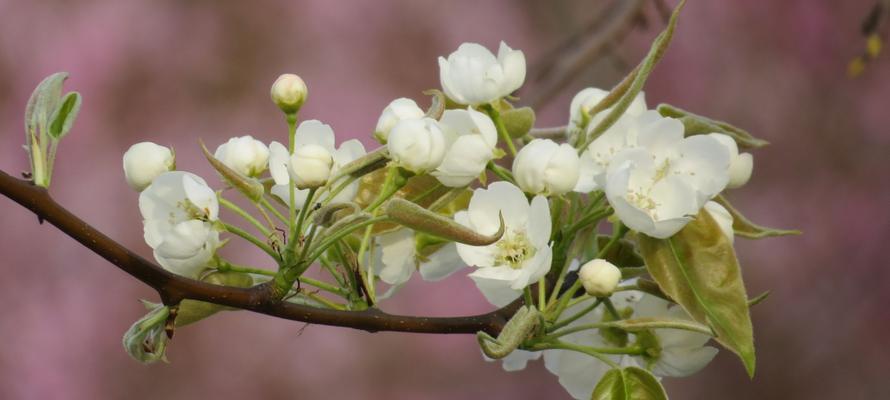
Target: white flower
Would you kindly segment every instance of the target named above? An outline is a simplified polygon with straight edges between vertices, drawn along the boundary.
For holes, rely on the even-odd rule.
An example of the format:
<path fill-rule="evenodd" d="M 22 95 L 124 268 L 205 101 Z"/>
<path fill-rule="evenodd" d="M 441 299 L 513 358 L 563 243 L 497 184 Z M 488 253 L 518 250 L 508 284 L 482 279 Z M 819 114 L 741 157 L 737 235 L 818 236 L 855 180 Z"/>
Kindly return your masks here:
<path fill-rule="evenodd" d="M 612 109 L 612 106 L 594 115 L 588 115 L 592 108 L 607 96 L 609 92 L 598 88 L 589 87 L 582 90 L 574 96 L 570 104 L 569 130 L 583 131 L 592 129 L 602 121 L 609 113 Z M 631 103 L 621 118 L 630 117 L 638 117 L 647 111 L 644 92 L 640 92 Z"/>
<path fill-rule="evenodd" d="M 560 144 L 548 139 L 534 139 L 519 151 L 513 163 L 513 173 L 517 183 L 523 191 L 534 194 L 557 195 L 569 192 L 575 187 L 579 178 L 580 161 L 575 149 L 567 143 Z"/>
<path fill-rule="evenodd" d="M 424 117 L 425 113 L 416 103 L 414 100 L 406 98 L 400 98 L 393 101 L 385 107 L 377 123 L 374 135 L 379 141 L 384 142 L 388 141 L 388 136 L 392 128 L 401 120 L 406 119 L 420 118 Z"/>
<path fill-rule="evenodd" d="M 617 216 L 630 228 L 656 238 L 668 238 L 685 226 L 707 201 L 724 189 L 729 179 L 729 152 L 716 138 L 700 135 L 684 138 L 682 124 L 674 119 L 663 118 L 655 123 L 665 129 L 641 129 L 637 138 L 638 147 L 622 150 L 610 160 L 606 176 L 605 193 Z"/>
<path fill-rule="evenodd" d="M 330 176 L 333 163 L 333 158 L 329 150 L 319 145 L 312 144 L 308 144 L 295 149 L 294 154 L 290 157 L 289 172 L 291 177 L 294 181 L 297 188 L 302 189 L 316 188 L 325 184 Z"/>
<path fill-rule="evenodd" d="M 366 154 L 364 147 L 359 140 L 352 139 L 342 143 L 339 148 L 335 148 L 335 136 L 331 127 L 316 120 L 308 120 L 299 125 L 295 134 L 295 151 L 293 155 L 289 154 L 285 146 L 277 142 L 272 142 L 269 147 L 270 151 L 269 170 L 275 183 L 270 192 L 286 202 L 290 201 L 288 183 L 292 177 L 297 184 L 297 177 L 295 173 L 299 170 L 307 173 L 306 179 L 313 167 L 319 167 L 318 163 L 327 160 L 323 157 L 319 159 L 313 157 L 314 152 L 322 149 L 330 155 L 331 161 L 329 176 L 324 178 L 326 182 L 331 177 L 335 176 L 341 167 Z M 357 193 L 359 181 L 355 181 L 331 198 L 331 203 L 339 203 L 351 201 Z M 295 190 L 295 204 L 297 208 L 303 208 L 310 189 Z M 324 193 L 320 193 L 315 196 L 316 200 L 322 200 L 331 194 L 327 189 Z M 310 147 L 310 150 L 302 150 L 305 160 L 299 161 L 301 150 L 305 147 Z M 308 165 L 291 165 L 294 161 Z M 317 173 L 314 177 L 319 178 Z"/>
<path fill-rule="evenodd" d="M 578 277 L 587 293 L 596 297 L 603 297 L 611 295 L 617 286 L 622 276 L 621 271 L 613 264 L 603 259 L 594 259 L 584 264 L 580 269 Z"/>
<path fill-rule="evenodd" d="M 254 177 L 262 173 L 267 167 L 269 156 L 269 150 L 265 144 L 254 139 L 251 135 L 232 138 L 217 148 L 215 152 L 214 157 L 230 168 L 245 176 Z"/>
<path fill-rule="evenodd" d="M 418 174 L 430 171 L 436 168 L 442 163 L 447 149 L 444 134 L 436 121 L 430 118 L 402 119 L 390 131 L 387 144 L 391 159 L 400 166 Z"/>
<path fill-rule="evenodd" d="M 218 201 L 215 193 L 202 178 L 187 172 L 173 171 L 161 174 L 139 196 L 139 208 L 144 220 L 144 237 L 147 244 L 154 249 L 154 256 L 161 266 L 175 273 L 195 278 L 206 265 L 214 253 L 219 242 L 218 233 L 213 227 L 212 221 L 218 219 Z"/>
<path fill-rule="evenodd" d="M 376 240 L 380 248 L 380 258 L 375 264 L 377 275 L 385 282 L 396 287 L 409 280 L 415 270 L 419 270 L 422 278 L 427 281 L 436 281 L 446 278 L 463 266 L 453 242 L 446 243 L 427 256 L 418 253 L 415 232 L 407 227 L 378 236 Z"/>
<path fill-rule="evenodd" d="M 479 177 L 485 169 L 488 162 L 494 158 L 497 139 L 497 130 L 492 120 L 486 115 L 471 108 L 464 110 L 446 110 L 441 118 L 440 125 L 448 144 L 448 149 L 442 162 L 432 174 L 445 186 L 454 187 L 461 187 L 467 185 Z"/>
<path fill-rule="evenodd" d="M 486 47 L 473 43 L 464 43 L 454 52 L 449 55 L 447 61 L 444 57 L 439 57 L 440 79 L 443 90 L 448 97 L 458 103 L 469 105 L 477 105 L 486 104 L 504 97 L 516 90 L 523 84 L 526 72 L 525 57 L 521 51 L 513 50 L 502 41 L 496 58 Z"/>
<path fill-rule="evenodd" d="M 500 240 L 488 246 L 473 246 L 457 243 L 457 250 L 461 258 L 466 264 L 478 267 L 476 271 L 469 275 L 489 302 L 500 307 L 505 305 L 517 298 L 525 287 L 541 278 L 549 271 L 552 257 L 552 250 L 549 244 L 551 229 L 551 219 L 547 200 L 542 196 L 537 196 L 529 203 L 524 194 L 519 188 L 509 183 L 503 181 L 491 183 L 487 189 L 475 189 L 467 210 L 456 213 L 454 217 L 455 221 L 484 235 L 491 235 L 497 232 L 500 226 L 499 214 L 503 216 L 506 229 Z"/>
<path fill-rule="evenodd" d="M 298 76 L 294 74 L 281 74 L 273 84 L 271 88 L 271 97 L 274 103 L 283 111 L 289 114 L 297 112 L 305 101 L 308 94 L 308 90 L 304 81 Z"/>
<path fill-rule="evenodd" d="M 752 174 L 753 168 L 753 156 L 749 153 L 739 153 L 738 147 L 736 141 L 727 135 L 718 133 L 713 133 L 709 135 L 715 138 L 729 150 L 731 159 L 729 170 L 729 182 L 726 187 L 731 189 L 740 187 L 746 184 L 749 180 Z"/>
<path fill-rule="evenodd" d="M 713 201 L 709 201 L 704 205 L 704 209 L 711 215 L 731 244 L 734 242 L 733 218 L 729 211 L 719 203 Z"/>
<path fill-rule="evenodd" d="M 635 338 L 648 346 L 653 346 L 646 355 L 634 357 L 634 360 L 642 366 L 648 367 L 654 375 L 664 377 L 683 377 L 691 375 L 700 370 L 710 362 L 718 352 L 716 348 L 704 345 L 711 339 L 708 335 L 679 329 L 655 329 L 650 331 L 654 334 L 657 343 L 651 343 L 641 336 L 646 333 L 638 333 Z M 692 320 L 681 307 L 654 296 L 631 290 L 632 297 L 625 297 L 626 301 L 614 301 L 616 307 L 629 306 L 634 310 L 630 318 L 658 317 L 673 319 Z"/>
<path fill-rule="evenodd" d="M 123 167 L 126 180 L 129 186 L 135 190 L 141 191 L 148 187 L 157 176 L 165 172 L 175 169 L 175 160 L 173 152 L 169 148 L 150 142 L 141 142 L 131 146 L 123 155 Z"/>

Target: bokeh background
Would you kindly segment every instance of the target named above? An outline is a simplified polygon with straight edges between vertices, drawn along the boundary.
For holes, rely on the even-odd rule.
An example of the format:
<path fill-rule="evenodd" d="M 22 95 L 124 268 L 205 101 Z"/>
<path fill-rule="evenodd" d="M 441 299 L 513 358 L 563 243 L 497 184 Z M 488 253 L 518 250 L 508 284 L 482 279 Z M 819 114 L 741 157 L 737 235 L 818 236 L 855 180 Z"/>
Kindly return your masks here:
<path fill-rule="evenodd" d="M 268 98 L 268 88 L 280 72 L 297 72 L 309 83 L 310 95 L 300 117 L 320 119 L 332 125 L 340 138 L 361 137 L 366 144 L 381 109 L 395 97 L 411 97 L 426 105 L 421 90 L 438 86 L 437 56 L 446 55 L 466 40 L 495 48 L 500 39 L 525 52 L 531 69 L 546 64 L 550 49 L 586 25 L 609 2 L 601 1 L 253 1 L 1 1 L 0 6 L 0 168 L 13 174 L 28 169 L 21 118 L 31 90 L 45 76 L 60 69 L 72 73 L 67 87 L 84 95 L 83 110 L 60 152 L 51 190 L 57 200 L 111 236 L 150 257 L 142 238 L 136 195 L 123 181 L 120 156 L 131 144 L 145 139 L 176 147 L 178 167 L 213 178 L 196 145 L 200 137 L 212 148 L 235 135 L 251 134 L 265 141 L 285 140 L 285 125 Z M 690 378 L 666 380 L 670 395 L 680 399 L 732 399 L 889 398 L 890 283 L 886 253 L 890 232 L 890 59 L 884 54 L 859 79 L 846 78 L 846 64 L 865 47 L 858 27 L 874 1 L 789 0 L 743 1 L 690 1 L 669 51 L 645 90 L 650 106 L 663 101 L 736 124 L 773 143 L 755 154 L 754 180 L 729 196 L 752 219 L 775 226 L 800 228 L 804 236 L 736 242 L 750 294 L 771 290 L 773 296 L 753 310 L 758 350 L 758 375 L 750 382 L 738 361 L 725 350 L 702 372 Z M 564 398 L 566 393 L 538 361 L 522 372 L 506 373 L 496 364 L 483 361 L 472 337 L 377 334 L 289 322 L 243 312 L 222 314 L 178 332 L 168 353 L 171 364 L 141 365 L 128 358 L 120 344 L 122 332 L 144 313 L 137 298 L 157 299 L 153 292 L 5 198 L 0 202 L 0 399 L 371 398 L 390 399 L 521 398 Z M 565 124 L 570 96 L 585 86 L 611 87 L 640 58 L 663 23 L 651 3 L 645 7 L 647 28 L 638 24 L 612 52 L 597 59 L 539 112 L 539 126 Z M 463 275 L 436 285 L 414 282 L 383 307 L 394 312 L 440 315 L 480 312 L 491 309 Z M 529 82 L 522 95 L 533 98 L 537 83 Z M 239 255 L 246 261 L 264 262 L 257 254 Z"/>

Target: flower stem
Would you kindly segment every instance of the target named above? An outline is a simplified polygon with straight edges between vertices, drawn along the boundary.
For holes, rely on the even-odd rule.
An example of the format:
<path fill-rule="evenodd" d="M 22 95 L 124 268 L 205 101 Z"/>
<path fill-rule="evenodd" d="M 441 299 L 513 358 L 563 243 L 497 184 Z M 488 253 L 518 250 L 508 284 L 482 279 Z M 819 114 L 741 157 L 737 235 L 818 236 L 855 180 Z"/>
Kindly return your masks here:
<path fill-rule="evenodd" d="M 613 368 L 618 368 L 619 365 L 604 355 L 607 354 L 629 354 L 625 352 L 618 353 L 613 351 L 616 349 L 602 349 L 578 345 L 562 341 L 555 340 L 546 342 L 539 343 L 532 346 L 531 350 L 536 350 L 559 349 L 580 352 L 594 357 L 605 363 Z"/>
<path fill-rule="evenodd" d="M 238 227 L 227 223 L 223 223 L 223 225 L 229 233 L 234 234 L 244 239 L 258 247 L 264 251 L 273 258 L 276 262 L 280 261 L 280 257 L 278 253 L 270 246 L 262 240 Z"/>
<path fill-rule="evenodd" d="M 515 180 L 510 171 L 496 164 L 491 160 L 487 165 L 487 169 L 493 172 L 497 176 L 503 180 L 507 182 L 515 183 Z"/>
<path fill-rule="evenodd" d="M 500 137 L 506 144 L 511 156 L 515 158 L 517 151 L 512 139 L 509 135 L 497 109 L 491 104 L 485 104 L 483 107 L 494 123 Z"/>
<path fill-rule="evenodd" d="M 259 230 L 263 235 L 267 237 L 271 235 L 271 231 L 267 228 L 258 220 L 240 207 L 219 195 L 218 196 L 219 204 L 223 206 L 236 214 L 240 216 L 248 222 Z"/>
<path fill-rule="evenodd" d="M 289 197 L 288 201 L 289 217 L 288 219 L 291 236 L 293 238 L 296 228 L 295 224 L 296 216 L 295 193 L 295 183 L 292 178 L 288 180 L 288 189 Z M 286 116 L 288 127 L 288 136 L 289 140 L 288 145 L 288 153 L 289 155 L 293 154 L 295 147 L 295 140 L 297 116 L 296 113 L 288 113 Z"/>
<path fill-rule="evenodd" d="M 361 228 L 378 223 L 387 221 L 389 218 L 386 216 L 377 216 L 349 226 L 345 227 L 341 230 L 336 232 L 330 236 L 324 238 L 316 247 L 312 249 L 310 255 L 304 259 L 308 262 L 317 259 L 326 249 L 344 237 Z"/>
<path fill-rule="evenodd" d="M 288 219 L 277 209 L 272 205 L 266 197 L 260 198 L 260 203 L 265 209 L 269 211 L 278 219 L 282 222 L 286 224 L 288 223 Z"/>
<path fill-rule="evenodd" d="M 598 299 L 590 305 L 586 307 L 582 310 L 565 319 L 566 320 L 559 321 L 553 324 L 549 329 L 551 332 L 561 328 L 573 322 L 582 317 L 593 310 L 603 302 L 599 299 Z"/>

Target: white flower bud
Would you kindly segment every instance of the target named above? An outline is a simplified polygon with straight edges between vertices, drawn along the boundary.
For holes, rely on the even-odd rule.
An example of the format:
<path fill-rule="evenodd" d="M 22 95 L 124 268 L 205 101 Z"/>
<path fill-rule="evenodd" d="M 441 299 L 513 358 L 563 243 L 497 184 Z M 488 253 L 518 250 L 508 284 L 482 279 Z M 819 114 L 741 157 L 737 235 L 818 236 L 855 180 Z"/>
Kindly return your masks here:
<path fill-rule="evenodd" d="M 560 144 L 548 139 L 534 139 L 519 151 L 512 166 L 514 177 L 518 185 L 526 193 L 550 195 L 556 195 L 566 193 L 572 190 L 578 182 L 580 170 L 580 160 L 574 148 L 568 144 Z"/>
<path fill-rule="evenodd" d="M 713 133 L 708 135 L 715 138 L 730 151 L 729 181 L 726 187 L 731 189 L 740 187 L 744 185 L 749 181 L 753 171 L 753 156 L 749 153 L 739 153 L 737 144 L 733 138 L 725 134 L 717 133 Z"/>
<path fill-rule="evenodd" d="M 425 113 L 416 103 L 414 100 L 406 98 L 400 98 L 393 101 L 385 107 L 377 123 L 374 135 L 380 142 L 385 143 L 392 128 L 400 121 L 404 119 L 420 118 L 424 117 Z"/>
<path fill-rule="evenodd" d="M 214 157 L 230 168 L 245 176 L 253 177 L 258 175 L 266 169 L 269 158 L 269 150 L 265 144 L 255 139 L 252 136 L 248 135 L 229 139 L 229 141 L 219 146 L 215 152 Z"/>
<path fill-rule="evenodd" d="M 603 259 L 595 259 L 588 262 L 581 267 L 579 272 L 578 277 L 586 291 L 589 295 L 597 297 L 605 297 L 610 295 L 616 288 L 622 275 L 620 270 L 613 264 Z"/>
<path fill-rule="evenodd" d="M 123 157 L 123 167 L 126 180 L 129 186 L 140 192 L 150 185 L 157 176 L 165 172 L 175 169 L 175 160 L 173 152 L 169 148 L 150 142 L 142 142 L 133 145 L 126 151 Z"/>
<path fill-rule="evenodd" d="M 454 52 L 449 55 L 447 59 L 439 56 L 440 79 L 443 90 L 448 97 L 458 103 L 470 105 L 486 104 L 504 97 L 516 90 L 523 84 L 526 73 L 526 66 L 524 54 L 520 51 L 512 49 L 502 41 L 496 58 L 486 47 L 473 43 L 464 43 Z"/>
<path fill-rule="evenodd" d="M 297 112 L 305 101 L 308 95 L 308 90 L 304 81 L 298 76 L 294 74 L 282 74 L 273 84 L 271 88 L 271 97 L 274 103 L 283 111 L 287 114 L 292 114 Z"/>
<path fill-rule="evenodd" d="M 714 201 L 709 201 L 704 206 L 704 208 L 717 223 L 723 233 L 728 239 L 730 243 L 734 243 L 733 217 L 727 209 L 720 204 Z"/>
<path fill-rule="evenodd" d="M 493 159 L 497 141 L 497 130 L 492 120 L 486 115 L 469 108 L 465 110 L 446 110 L 441 118 L 440 125 L 449 145 L 442 163 L 432 174 L 444 185 L 451 187 L 460 187 L 465 186 L 477 179 L 485 169 L 488 162 Z"/>
<path fill-rule="evenodd" d="M 331 153 L 325 148 L 319 145 L 309 144 L 297 148 L 290 159 L 289 171 L 296 186 L 299 189 L 317 188 L 325 184 L 330 176 L 333 163 L 333 159 Z"/>
<path fill-rule="evenodd" d="M 446 143 L 443 132 L 435 120 L 428 118 L 420 118 L 418 119 L 408 119 L 400 121 L 394 126 L 390 132 L 387 144 L 391 159 L 400 166 L 416 173 L 423 173 L 437 168 L 443 161 L 446 150 Z"/>

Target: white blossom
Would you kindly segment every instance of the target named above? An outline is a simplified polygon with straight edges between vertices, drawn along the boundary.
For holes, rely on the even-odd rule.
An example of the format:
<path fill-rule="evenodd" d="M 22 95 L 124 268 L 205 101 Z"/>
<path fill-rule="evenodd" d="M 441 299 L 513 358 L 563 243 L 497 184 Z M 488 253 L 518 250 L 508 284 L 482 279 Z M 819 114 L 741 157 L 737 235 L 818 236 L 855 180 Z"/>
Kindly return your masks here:
<path fill-rule="evenodd" d="M 578 277 L 587 293 L 596 297 L 603 297 L 611 295 L 617 286 L 622 276 L 621 271 L 613 264 L 603 259 L 594 259 L 584 264 L 579 270 Z"/>
<path fill-rule="evenodd" d="M 497 141 L 497 130 L 492 120 L 486 115 L 471 108 L 464 110 L 446 110 L 441 118 L 440 125 L 445 136 L 448 148 L 442 162 L 432 174 L 445 186 L 454 187 L 466 186 L 477 178 L 485 169 L 488 162 L 494 158 Z"/>
<path fill-rule="evenodd" d="M 464 43 L 454 52 L 449 55 L 447 60 L 443 57 L 439 57 L 440 79 L 443 90 L 448 97 L 458 103 L 475 106 L 492 102 L 508 95 L 519 88 L 525 80 L 526 69 L 524 53 L 518 50 L 513 50 L 501 41 L 497 57 L 484 47 L 475 43 Z"/>
<path fill-rule="evenodd" d="M 733 218 L 729 211 L 719 203 L 714 201 L 709 201 L 704 205 L 704 209 L 709 213 L 716 222 L 720 228 L 722 233 L 725 235 L 731 244 L 734 242 Z"/>
<path fill-rule="evenodd" d="M 376 274 L 386 283 L 395 286 L 400 285 L 408 281 L 415 271 L 419 271 L 422 278 L 427 281 L 436 281 L 446 278 L 464 266 L 459 257 L 454 242 L 445 243 L 427 256 L 418 252 L 415 232 L 407 227 L 375 237 L 380 248 L 378 252 L 381 258 L 375 263 Z"/>
<path fill-rule="evenodd" d="M 378 120 L 375 130 L 374 136 L 383 143 L 387 141 L 391 129 L 400 121 L 404 119 L 424 118 L 425 112 L 416 103 L 414 100 L 406 98 L 400 98 L 393 101 L 386 106 Z"/>
<path fill-rule="evenodd" d="M 652 123 L 662 129 L 641 129 L 636 140 L 637 147 L 624 149 L 610 159 L 606 175 L 605 193 L 616 214 L 627 227 L 656 238 L 668 238 L 688 223 L 708 201 L 725 188 L 729 178 L 729 152 L 718 140 L 710 136 L 700 135 L 684 138 L 682 123 L 670 118 L 662 118 Z"/>
<path fill-rule="evenodd" d="M 418 174 L 428 172 L 438 167 L 443 161 L 447 147 L 445 137 L 437 121 L 430 118 L 402 119 L 390 131 L 387 144 L 391 159 L 400 166 Z"/>
<path fill-rule="evenodd" d="M 305 101 L 308 95 L 308 90 L 304 81 L 298 76 L 294 74 L 282 74 L 276 79 L 271 88 L 271 98 L 276 105 L 283 111 L 288 114 L 297 112 Z"/>
<path fill-rule="evenodd" d="M 749 153 L 739 153 L 738 146 L 735 140 L 726 134 L 716 133 L 709 134 L 725 146 L 730 153 L 731 160 L 729 170 L 729 181 L 726 187 L 731 189 L 740 187 L 746 184 L 749 180 L 753 171 L 753 156 Z"/>
<path fill-rule="evenodd" d="M 593 87 L 589 87 L 582 90 L 574 96 L 570 104 L 569 130 L 575 130 L 581 132 L 588 131 L 592 129 L 602 121 L 611 111 L 612 107 L 607 108 L 593 115 L 589 115 L 589 112 L 602 100 L 608 95 L 608 91 Z M 625 111 L 621 118 L 631 118 L 640 116 L 647 111 L 644 92 L 640 92 Z"/>
<path fill-rule="evenodd" d="M 575 149 L 567 143 L 559 144 L 549 139 L 534 139 L 521 149 L 514 160 L 512 169 L 514 177 L 520 188 L 527 193 L 549 195 L 557 195 L 569 192 L 575 187 L 579 178 L 580 161 Z"/>
<path fill-rule="evenodd" d="M 169 148 L 150 142 L 141 142 L 133 145 L 123 154 L 123 167 L 126 180 L 129 186 L 135 190 L 141 191 L 148 187 L 156 177 L 165 172 L 175 169 L 175 160 L 173 152 Z"/>
<path fill-rule="evenodd" d="M 682 124 L 673 119 L 662 117 L 655 109 L 632 114 L 626 113 L 613 125 L 591 143 L 580 156 L 580 174 L 578 182 L 574 190 L 578 192 L 585 193 L 595 190 L 601 190 L 605 188 L 606 172 L 614 156 L 625 149 L 638 147 L 638 137 L 641 135 L 653 137 L 662 133 L 674 138 L 678 129 L 681 135 L 683 130 Z M 587 129 L 592 129 L 590 124 Z"/>
<path fill-rule="evenodd" d="M 262 173 L 267 167 L 269 156 L 269 150 L 265 144 L 255 139 L 251 135 L 232 138 L 225 143 L 219 146 L 214 153 L 214 157 L 230 168 L 245 176 L 254 177 Z"/>
<path fill-rule="evenodd" d="M 500 226 L 499 214 L 503 216 L 506 229 L 499 241 L 487 246 L 473 246 L 457 243 L 457 252 L 467 265 L 478 267 L 470 276 L 488 301 L 497 306 L 504 306 L 519 296 L 525 287 L 541 278 L 549 271 L 552 257 L 552 250 L 549 243 L 551 231 L 551 220 L 547 199 L 538 195 L 529 203 L 522 191 L 511 183 L 501 181 L 490 184 L 487 189 L 475 189 L 467 210 L 455 213 L 454 220 L 484 235 L 496 234 Z"/>
<path fill-rule="evenodd" d="M 139 206 L 144 222 L 144 240 L 154 251 L 154 256 L 160 265 L 171 271 L 185 276 L 194 277 L 207 265 L 219 243 L 218 233 L 213 227 L 213 223 L 218 217 L 218 201 L 216 195 L 203 179 L 191 173 L 180 171 L 162 173 L 139 196 Z"/>

